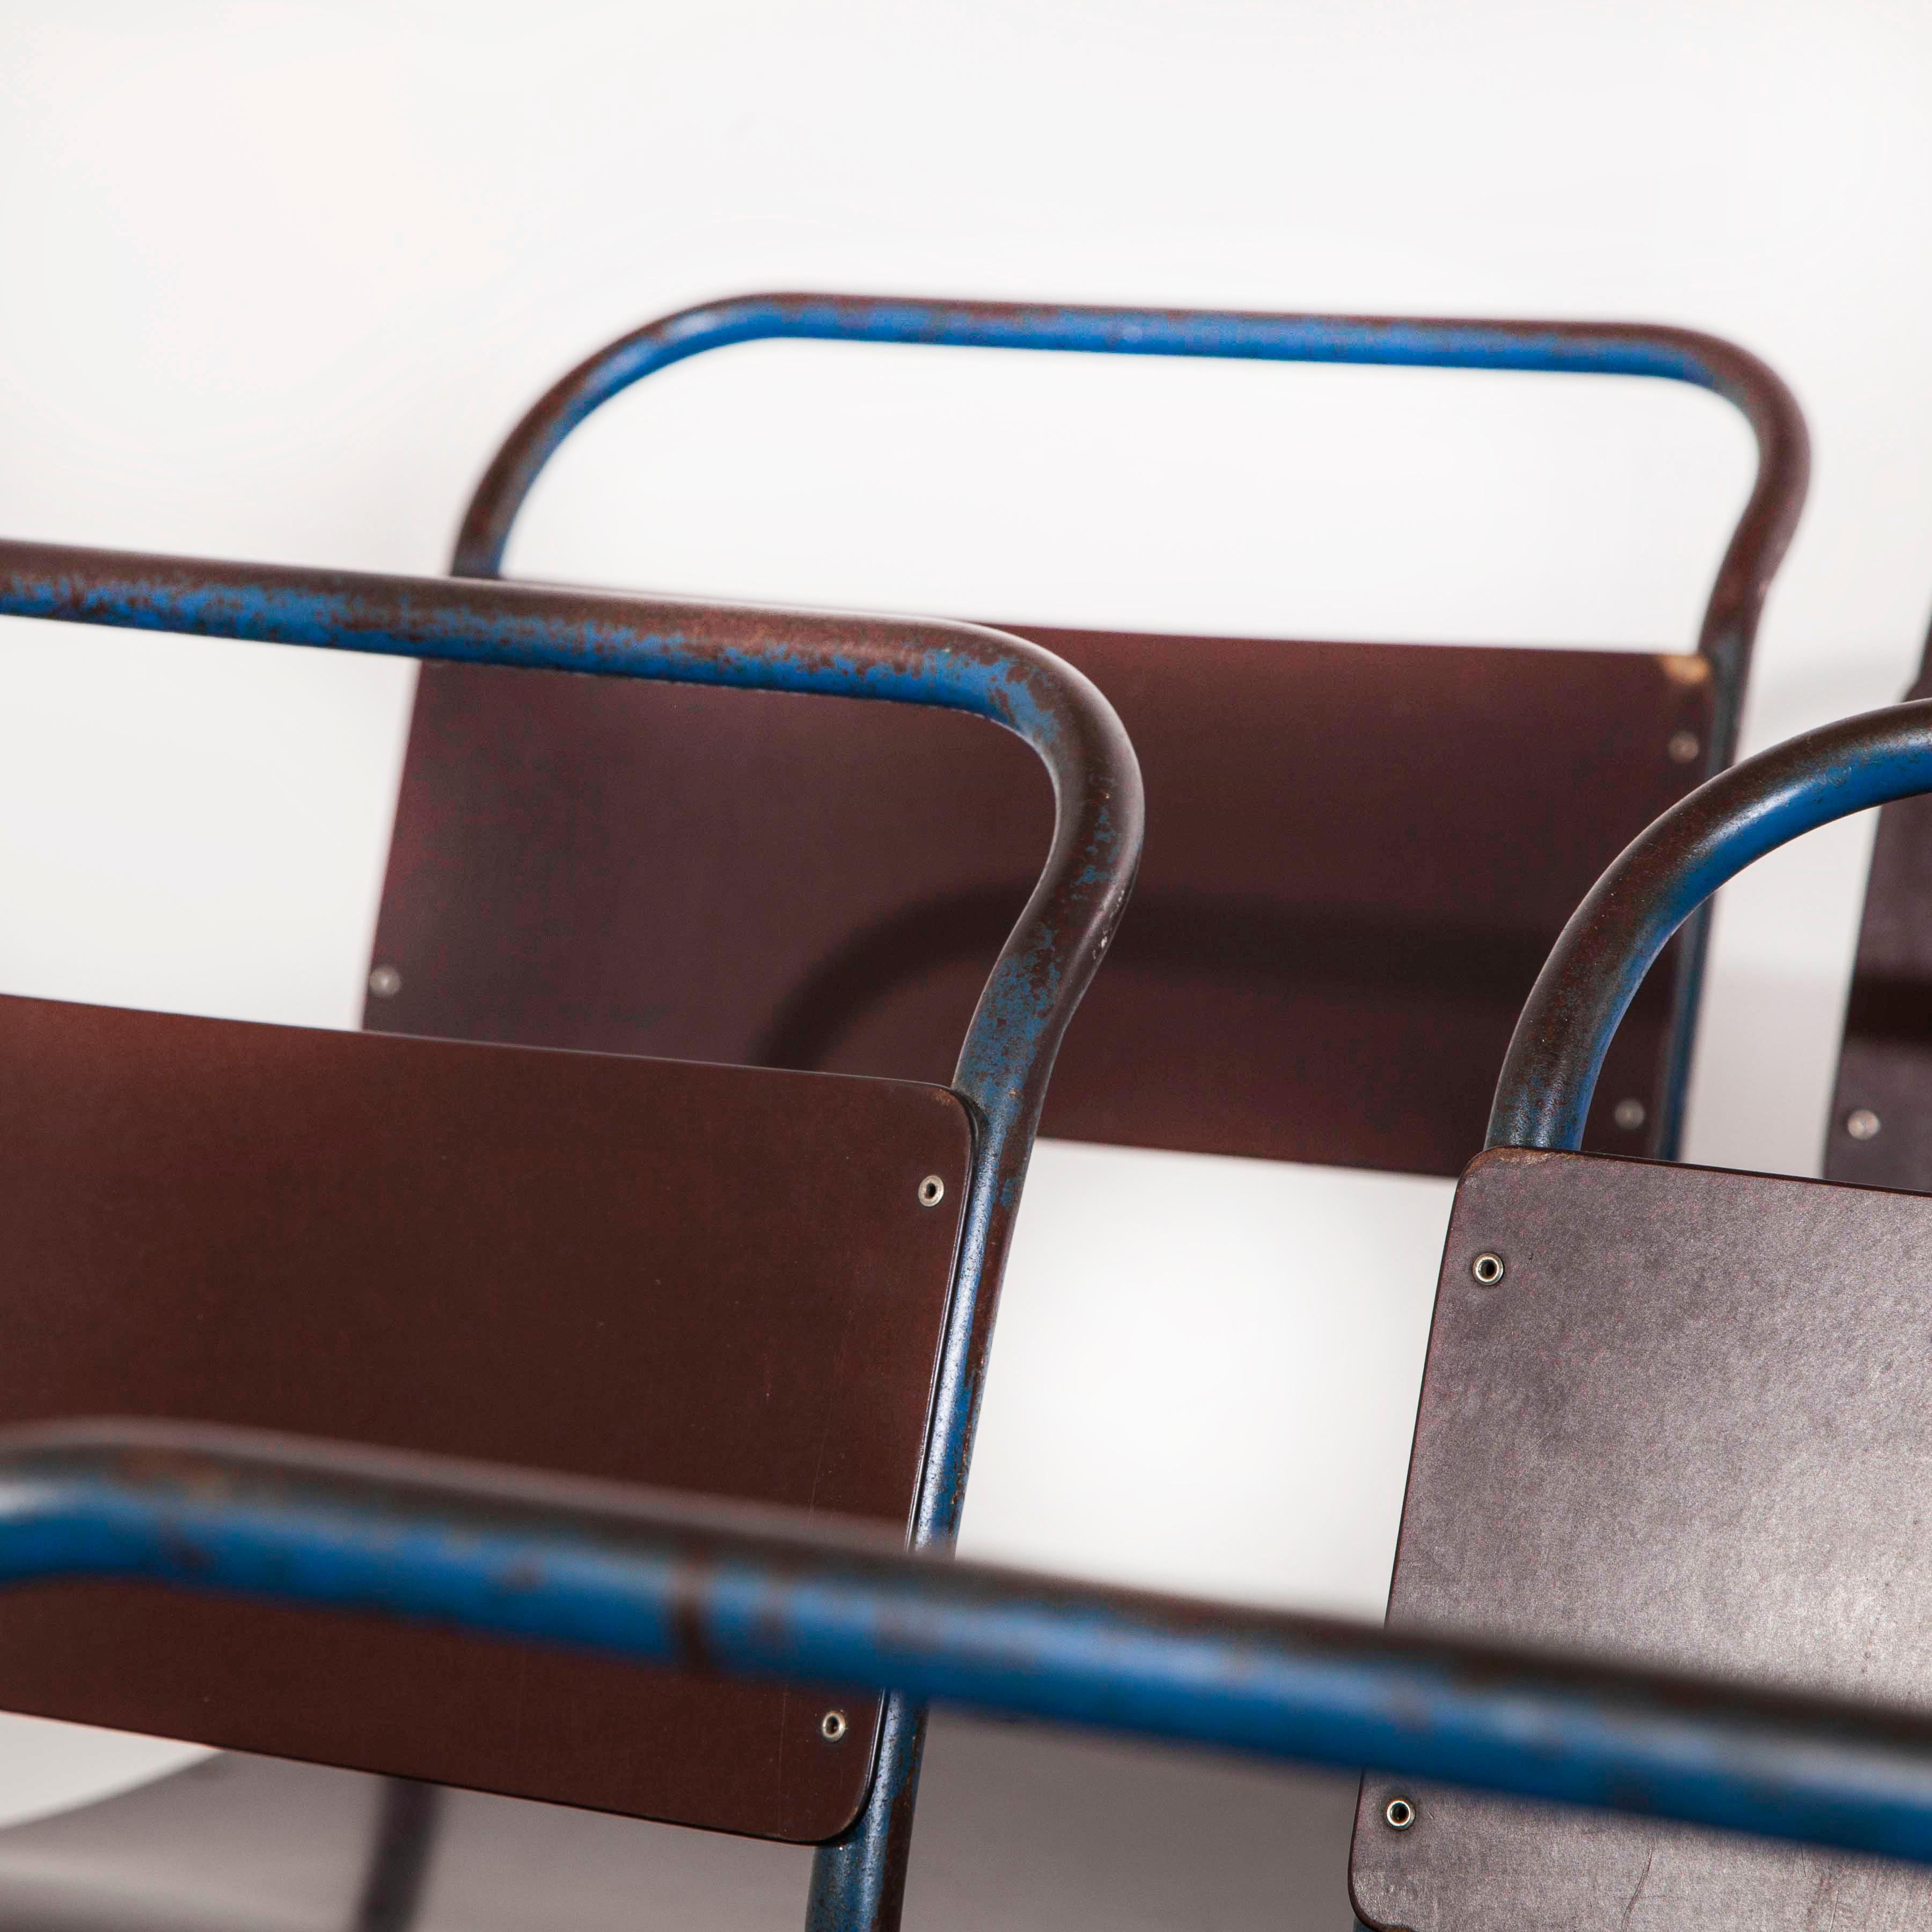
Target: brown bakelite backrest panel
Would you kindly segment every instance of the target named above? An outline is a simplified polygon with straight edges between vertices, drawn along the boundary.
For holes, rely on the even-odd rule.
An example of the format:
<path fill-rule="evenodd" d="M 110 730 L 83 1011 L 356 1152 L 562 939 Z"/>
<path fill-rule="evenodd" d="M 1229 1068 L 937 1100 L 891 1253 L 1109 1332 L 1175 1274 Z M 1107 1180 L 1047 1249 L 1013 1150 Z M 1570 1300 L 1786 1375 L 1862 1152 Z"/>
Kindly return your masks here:
<path fill-rule="evenodd" d="M 0 1001 L 0 1248 L 7 1283 L 0 1421 L 110 1414 L 220 1422 L 637 1481 L 906 1525 L 912 1505 L 970 1157 L 968 1118 L 950 1093 L 910 1084 L 286 1029 L 8 998 Z M 824 1696 L 694 1678 L 356 1618 L 103 1585 L 72 1585 L 0 1598 L 0 1706 L 442 1782 L 796 1840 L 835 1834 L 854 1814 L 868 1774 L 877 1706 L 842 1697 L 852 1727 L 836 1746 L 819 1736 Z M 928 1173 L 946 1184 L 939 1208 L 917 1199 Z"/>
<path fill-rule="evenodd" d="M 1924 1515 L 1932 1430 L 1932 1199 L 1807 1180 L 1513 1150 L 1479 1157 L 1459 1188 L 1444 1252 L 1392 1592 L 1390 1623 L 1583 1652 L 1767 1685 L 1932 1710 L 1924 1635 L 1932 1564 Z M 1546 1927 L 1591 1932 L 1788 1932 L 1932 1923 L 1932 1872 L 1697 1830 L 1370 1778 L 1358 1818 L 1351 1873 L 1358 1911 L 1372 1924 L 1444 1932 Z M 1398 1790 L 1417 1804 L 1416 1823 L 1396 1833 L 1382 1816 Z M 1479 1286 L 1470 1264 L 1486 1249 L 1504 1258 L 1501 1285 Z"/>
<path fill-rule="evenodd" d="M 1454 1174 L 1476 1148 L 1516 1014 L 1561 925 L 1615 854 L 1694 782 L 1697 765 L 1671 758 L 1672 737 L 1708 738 L 1711 691 L 1701 660 L 1638 653 L 1299 643 L 1026 630 L 1092 676 L 1120 710 L 1142 760 L 1149 798 L 1147 848 L 1132 908 L 1060 1055 L 1044 1130 L 1069 1138 Z M 980 988 L 1048 849 L 1052 806 L 1046 777 L 1024 746 L 968 717 L 846 701 L 426 665 L 418 695 L 374 959 L 400 974 L 400 992 L 368 1004 L 376 1029 L 946 1080 Z M 1654 1115 L 1672 954 L 1619 1033 L 1602 1088 L 1601 1144 L 1641 1151 L 1644 1136 L 1608 1123 L 1618 1099 L 1638 1098 Z"/>
<path fill-rule="evenodd" d="M 1887 806 L 1880 812 L 1844 1033 L 1832 1115 L 1826 1138 L 1825 1171 L 1828 1179 L 1932 1192 L 1932 797 L 1921 796 Z M 1906 696 L 1910 700 L 1932 698 L 1932 662 Z"/>

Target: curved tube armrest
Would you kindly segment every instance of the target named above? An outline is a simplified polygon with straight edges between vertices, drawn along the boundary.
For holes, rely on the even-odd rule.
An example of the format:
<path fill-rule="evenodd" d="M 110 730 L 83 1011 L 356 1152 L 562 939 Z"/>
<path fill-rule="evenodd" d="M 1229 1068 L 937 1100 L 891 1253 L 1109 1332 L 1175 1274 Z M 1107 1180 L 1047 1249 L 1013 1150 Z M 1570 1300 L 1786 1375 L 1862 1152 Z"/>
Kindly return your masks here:
<path fill-rule="evenodd" d="M 950 1534 L 956 1524 L 970 1447 L 971 1415 L 989 1339 L 991 1309 L 981 1304 L 982 1284 L 996 1285 L 1058 1045 L 1124 910 L 1139 859 L 1144 813 L 1138 764 L 1116 713 L 1088 679 L 1038 646 L 991 630 L 940 621 L 707 604 L 594 592 L 202 560 L 0 541 L 0 614 L 427 658 L 895 701 L 956 709 L 988 718 L 1024 737 L 1048 769 L 1056 802 L 1054 841 L 1041 875 L 983 990 L 961 1049 L 954 1088 L 974 1108 L 979 1134 L 915 1534 L 921 1542 Z"/>
<path fill-rule="evenodd" d="M 662 317 L 598 350 L 551 386 L 517 424 L 487 467 L 462 522 L 452 568 L 460 577 L 497 577 L 513 522 L 538 473 L 571 432 L 604 402 L 654 372 L 712 349 L 758 340 L 802 339 L 1234 359 L 1611 374 L 1684 382 L 1717 392 L 1746 416 L 1758 445 L 1754 485 L 1726 549 L 1703 617 L 1697 649 L 1718 674 L 1716 729 L 1709 769 L 1727 761 L 1734 745 L 1738 702 L 1764 596 L 1798 520 L 1808 482 L 1808 435 L 1796 398 L 1770 367 L 1735 344 L 1701 332 L 1646 324 L 1363 316 L 1022 304 L 814 293 L 769 293 L 730 298 Z"/>
<path fill-rule="evenodd" d="M 1675 930 L 1721 885 L 1759 858 L 1810 830 L 1852 813 L 1932 790 L 1932 700 L 1920 700 L 1856 716 L 1799 736 L 1713 777 L 1660 817 L 1611 864 L 1565 926 L 1521 1012 L 1502 1069 L 1489 1128 L 1487 1145 L 1574 1150 L 1580 1148 L 1587 1109 L 1611 1039 L 1644 974 Z"/>
<path fill-rule="evenodd" d="M 94 1424 L 0 1435 L 0 1584 L 79 1576 L 135 1578 L 582 1648 L 646 1664 L 905 1694 L 952 1704 L 1352 1769 L 1360 1767 L 1932 1862 L 1932 1719 L 1385 1631 L 1381 1628 L 1170 1598 L 903 1552 L 884 1537 L 641 1491 L 248 1434 L 164 1425 Z"/>

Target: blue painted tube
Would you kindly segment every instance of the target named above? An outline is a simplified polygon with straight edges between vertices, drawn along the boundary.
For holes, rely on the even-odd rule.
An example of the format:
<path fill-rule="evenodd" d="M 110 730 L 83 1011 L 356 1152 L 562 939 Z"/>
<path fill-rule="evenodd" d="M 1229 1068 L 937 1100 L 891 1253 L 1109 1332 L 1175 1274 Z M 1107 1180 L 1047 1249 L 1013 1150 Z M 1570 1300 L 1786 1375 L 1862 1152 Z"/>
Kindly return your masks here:
<path fill-rule="evenodd" d="M 1746 416 L 1758 444 L 1758 474 L 1721 562 L 1701 625 L 1697 648 L 1712 669 L 1713 716 L 1705 768 L 1717 771 L 1730 758 L 1763 596 L 1801 512 L 1808 479 L 1808 436 L 1796 398 L 1772 370 L 1736 345 L 1698 332 L 1645 325 L 1180 310 L 783 292 L 734 297 L 656 320 L 596 351 L 538 399 L 499 449 L 478 484 L 461 524 L 452 567 L 459 577 L 497 577 L 514 520 L 538 474 L 572 430 L 603 404 L 644 378 L 698 354 L 753 340 L 788 339 L 1068 352 L 1582 374 L 1686 382 L 1723 395 Z M 821 1852 L 808 1918 L 811 1932 L 884 1932 L 897 1922 L 917 1737 L 889 1721 L 889 1732 L 908 1738 L 903 1762 L 884 1750 L 879 1790 L 850 1838 Z M 1675 1156 L 1694 1028 L 1706 930 L 1700 919 L 1686 932 L 1655 1129 L 1659 1152 Z M 968 1400 L 949 1406 L 931 1441 L 932 1482 L 915 1529 L 921 1544 L 939 1540 L 956 1528 L 973 1426 L 972 1382 L 962 1382 Z"/>
<path fill-rule="evenodd" d="M 957 1526 L 1003 1264 L 1058 1043 L 1124 910 L 1138 863 L 1144 817 L 1138 764 L 1116 714 L 1087 679 L 1036 645 L 977 627 L 934 621 L 689 603 L 577 590 L 398 578 L 112 553 L 0 541 L 0 614 L 466 662 L 937 705 L 976 714 L 1022 736 L 1047 766 L 1056 800 L 1054 838 L 1037 886 L 995 964 L 964 1039 L 952 1084 L 975 1118 L 974 1154 L 912 1528 L 920 1544 L 945 1540 Z M 848 1840 L 821 1856 L 811 1912 L 820 1932 L 889 1926 L 903 1873 L 902 1843 L 919 1756 L 917 1714 L 888 1699 L 873 1794 Z"/>
<path fill-rule="evenodd" d="M 1795 398 L 1771 368 L 1730 341 L 1699 332 L 1655 325 L 1157 309 L 806 293 L 763 293 L 730 298 L 659 318 L 596 350 L 543 394 L 516 426 L 488 466 L 463 520 L 452 568 L 459 576 L 497 576 L 513 523 L 538 475 L 572 431 L 604 403 L 646 376 L 700 353 L 759 340 L 806 340 L 1148 356 L 1609 375 L 1686 382 L 1723 395 L 1747 416 L 1759 446 L 1759 475 L 1718 574 L 1698 646 L 1719 674 L 1718 743 L 1708 748 L 1714 770 L 1730 755 L 1737 707 L 1763 596 L 1796 524 L 1808 482 L 1808 436 Z"/>
<path fill-rule="evenodd" d="M 1809 437 L 1797 400 L 1773 370 L 1732 342 L 1700 332 L 1654 324 L 1387 316 L 1139 308 L 794 292 L 748 294 L 710 303 L 656 320 L 594 351 L 534 403 L 500 448 L 481 478 L 461 524 L 452 566 L 458 576 L 497 577 L 515 519 L 538 476 L 572 431 L 607 401 L 644 378 L 700 353 L 757 340 L 788 339 L 1068 352 L 1586 374 L 1683 382 L 1723 395 L 1747 417 L 1758 446 L 1758 474 L 1720 562 L 1700 626 L 1697 650 L 1712 666 L 1713 714 L 1703 770 L 1722 770 L 1734 754 L 1745 685 L 1764 598 L 1797 523 L 1808 485 Z M 1664 1158 L 1676 1156 L 1708 934 L 1702 917 L 1686 930 L 1660 1088 L 1654 1145 Z"/>
<path fill-rule="evenodd" d="M 1046 765 L 1057 802 L 1054 840 L 1036 888 L 994 968 L 964 1040 L 952 1084 L 976 1116 L 974 1168 L 934 1395 L 932 1441 L 914 1526 L 921 1540 L 946 1536 L 957 1521 L 969 1449 L 970 1415 L 990 1341 L 992 1304 L 1058 1046 L 1126 906 L 1141 850 L 1144 812 L 1138 763 L 1116 713 L 1086 677 L 1037 646 L 983 628 L 938 620 L 724 605 L 533 586 L 413 578 L 128 554 L 0 540 L 0 614 L 457 662 L 887 700 L 966 710 L 1017 733 Z"/>
<path fill-rule="evenodd" d="M 1864 713 L 1802 735 L 1718 775 L 1664 814 L 1627 848 L 1597 882 L 1561 934 L 1519 1018 L 1498 1082 L 1486 1144 L 1572 1150 L 1580 1148 L 1587 1112 L 1611 1040 L 1646 973 L 1676 929 L 1720 887 L 1758 859 L 1810 830 L 1858 812 L 1932 790 L 1932 700 Z"/>
<path fill-rule="evenodd" d="M 1932 1719 L 1388 1634 L 1379 1628 L 1155 1597 L 907 1553 L 871 1533 L 837 1534 L 791 1514 L 733 1510 L 616 1488 L 178 1425 L 89 1424 L 0 1437 L 0 1583 L 81 1576 L 121 1577 L 358 1611 L 574 1647 L 636 1661 L 859 1689 L 896 1688 L 926 1700 L 1306 1762 L 1387 1772 L 1932 1862 Z"/>

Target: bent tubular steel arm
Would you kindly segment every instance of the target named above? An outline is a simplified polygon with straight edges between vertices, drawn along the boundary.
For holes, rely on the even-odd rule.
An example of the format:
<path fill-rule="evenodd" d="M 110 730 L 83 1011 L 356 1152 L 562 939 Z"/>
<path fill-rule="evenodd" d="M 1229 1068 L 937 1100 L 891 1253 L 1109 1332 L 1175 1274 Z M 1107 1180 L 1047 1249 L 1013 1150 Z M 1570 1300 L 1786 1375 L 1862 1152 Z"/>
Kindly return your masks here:
<path fill-rule="evenodd" d="M 1360 1767 L 1932 1863 L 1932 1719 L 1388 1632 L 1380 1628 L 1174 1599 L 905 1553 L 883 1536 L 831 1532 L 797 1514 L 730 1510 L 640 1491 L 248 1434 L 160 1425 L 92 1424 L 0 1437 L 0 1583 L 73 1576 L 118 1577 L 352 1610 L 590 1650 L 639 1662 L 866 1689 L 892 1688 L 950 1703 L 1352 1769 Z"/>
<path fill-rule="evenodd" d="M 1138 766 L 1114 710 L 1085 677 L 1035 646 L 984 628 L 938 621 L 704 604 L 585 591 L 398 578 L 0 542 L 0 614 L 405 656 L 882 700 L 958 709 L 1001 724 L 1025 739 L 1049 770 L 1057 806 L 1054 842 L 1042 874 L 984 989 L 962 1046 L 954 1084 L 979 1115 L 975 1172 L 934 1423 L 934 1451 L 919 1510 L 920 1540 L 950 1533 L 956 1520 L 972 1395 L 983 1364 L 991 1310 L 978 1304 L 981 1284 L 996 1285 L 1045 1090 L 1059 1042 L 1124 910 L 1139 856 L 1143 817 Z"/>
<path fill-rule="evenodd" d="M 604 402 L 656 371 L 704 352 L 753 340 L 803 339 L 1216 358 L 1610 374 L 1676 380 L 1714 391 L 1745 415 L 1757 442 L 1758 468 L 1753 489 L 1727 548 L 1704 615 L 1697 648 L 1718 672 L 1719 712 L 1712 769 L 1728 760 L 1735 738 L 1736 707 L 1765 595 L 1796 526 L 1808 482 L 1808 436 L 1796 398 L 1769 366 L 1734 344 L 1700 332 L 1652 325 L 1360 316 L 1035 304 L 781 292 L 746 296 L 692 308 L 654 321 L 596 352 L 548 390 L 518 424 L 485 470 L 461 524 L 452 570 L 461 577 L 496 577 L 514 521 L 537 476 L 568 434 Z"/>
<path fill-rule="evenodd" d="M 1036 646 L 987 629 L 943 622 L 722 606 L 531 586 L 392 578 L 0 542 L 0 614 L 452 661 L 891 700 L 958 709 L 986 717 L 1023 736 L 1048 768 L 1055 797 L 1055 832 L 1045 868 L 984 988 L 962 1047 L 953 1085 L 976 1116 L 974 1156 L 913 1525 L 916 1546 L 944 1542 L 956 1532 L 1006 1248 L 1052 1064 L 1061 1038 L 1123 912 L 1139 860 L 1144 818 L 1139 767 L 1115 712 L 1088 680 Z M 887 1929 L 897 1922 L 922 1732 L 918 1712 L 896 1695 L 886 1700 L 872 1792 L 856 1824 L 818 1856 L 809 1913 L 814 1927 Z"/>
<path fill-rule="evenodd" d="M 0 542 L 0 614 L 454 661 L 892 700 L 964 710 L 1008 728 L 1026 740 L 1049 770 L 1055 799 L 1055 833 L 1046 866 L 983 990 L 962 1047 L 953 1086 L 976 1112 L 975 1153 L 913 1524 L 916 1545 L 941 1543 L 956 1531 L 1005 1255 L 1052 1066 L 1066 1027 L 1096 968 L 1132 890 L 1144 817 L 1138 765 L 1115 712 L 1088 680 L 1037 646 L 990 630 L 945 622 L 722 606 L 533 586 L 392 578 Z M 921 1737 L 918 1715 L 897 1696 L 886 1700 L 872 1792 L 856 1825 L 819 1856 L 810 1911 L 814 1926 L 888 1928 L 896 1922 Z"/>
<path fill-rule="evenodd" d="M 1489 1130 L 1488 1145 L 1576 1150 L 1580 1145 L 1586 1114 L 1610 1040 L 1643 976 L 1676 929 L 1721 886 L 1757 859 L 1804 833 L 1846 815 L 1932 790 L 1932 700 L 1896 706 L 1842 721 L 1798 736 L 1716 776 L 1664 814 L 1627 848 L 1598 882 L 1564 928 L 1521 1013 L 1501 1074 Z"/>

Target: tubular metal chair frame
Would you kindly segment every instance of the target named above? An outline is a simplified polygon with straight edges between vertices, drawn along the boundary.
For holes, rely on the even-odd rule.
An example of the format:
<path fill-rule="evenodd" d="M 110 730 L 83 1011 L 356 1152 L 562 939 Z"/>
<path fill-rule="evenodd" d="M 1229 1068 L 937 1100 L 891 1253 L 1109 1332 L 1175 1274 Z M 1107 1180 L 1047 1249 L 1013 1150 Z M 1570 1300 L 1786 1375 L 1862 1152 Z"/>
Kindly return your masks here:
<path fill-rule="evenodd" d="M 1026 740 L 1049 770 L 1057 806 L 1054 842 L 1037 884 L 988 982 L 962 1047 L 952 1084 L 974 1123 L 971 1177 L 938 1371 L 910 1539 L 916 1548 L 950 1542 L 958 1521 L 1001 1272 L 1053 1059 L 1067 1024 L 1102 956 L 1130 893 L 1142 844 L 1142 806 L 1137 762 L 1112 710 L 1086 679 L 1035 646 L 968 625 L 672 602 L 610 594 L 219 562 L 0 542 L 0 614 L 396 656 L 873 699 L 964 710 L 1007 728 Z M 897 1919 L 922 1731 L 922 1714 L 905 1698 L 887 1699 L 868 1803 L 848 1832 L 817 1852 L 809 1912 L 814 1926 L 888 1926 Z"/>
<path fill-rule="evenodd" d="M 1747 418 L 1757 446 L 1757 467 L 1751 490 L 1730 538 L 1702 618 L 1696 650 L 1712 669 L 1712 732 L 1700 752 L 1706 776 L 1725 768 L 1733 758 L 1756 628 L 1769 584 L 1794 531 L 1809 480 L 1808 436 L 1796 398 L 1774 370 L 1736 344 L 1701 332 L 1640 324 L 1348 316 L 1018 304 L 824 293 L 772 293 L 727 298 L 659 318 L 599 349 L 560 379 L 534 404 L 497 451 L 476 489 L 460 528 L 451 569 L 459 578 L 498 578 L 517 516 L 541 472 L 573 430 L 604 404 L 648 376 L 702 352 L 753 340 L 805 340 L 1295 362 L 1624 376 L 1687 383 L 1720 394 Z M 1651 1149 L 1660 1158 L 1676 1158 L 1708 940 L 1707 914 L 1687 921 Z"/>
<path fill-rule="evenodd" d="M 1467 1785 L 1932 1862 L 1932 1724 L 1922 1714 L 1787 1696 L 1310 1619 L 1136 1594 L 954 1562 L 774 1514 L 724 1510 L 631 1490 L 217 1431 L 101 1424 L 8 1435 L 0 1453 L 0 1580 L 112 1575 L 442 1622 L 658 1663 L 892 1690 L 897 1694 L 1338 1766 L 1370 1766 Z M 1787 743 L 1713 778 L 1634 842 L 1571 920 L 1526 1008 L 1498 1091 L 1492 1146 L 1574 1148 L 1604 1049 L 1650 959 L 1699 904 L 1756 857 L 1835 818 L 1932 789 L 1932 702 L 1850 719 Z M 125 560 L 66 552 L 56 557 L 101 590 L 104 610 L 130 608 Z M 41 614 L 86 614 L 86 594 L 40 590 Z M 818 1924 L 850 1923 L 820 1888 Z M 148 607 L 179 621 L 179 589 Z M 257 617 L 238 627 L 224 634 L 277 634 Z"/>

